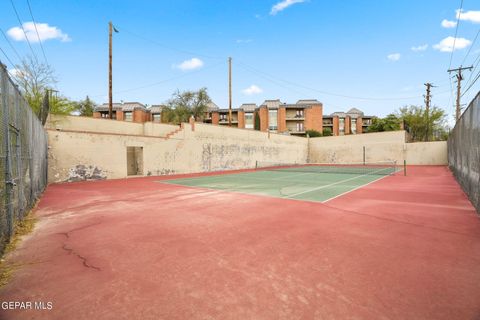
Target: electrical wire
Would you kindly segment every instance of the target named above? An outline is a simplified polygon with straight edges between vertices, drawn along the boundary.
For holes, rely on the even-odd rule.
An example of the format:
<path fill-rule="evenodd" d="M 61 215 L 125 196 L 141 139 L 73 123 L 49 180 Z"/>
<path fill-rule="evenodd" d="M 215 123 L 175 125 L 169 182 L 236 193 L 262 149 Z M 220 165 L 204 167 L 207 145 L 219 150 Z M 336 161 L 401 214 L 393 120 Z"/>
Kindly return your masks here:
<path fill-rule="evenodd" d="M 455 50 L 456 42 L 458 31 L 458 29 L 460 21 L 460 17 L 462 12 L 463 6 L 463 0 L 461 0 L 460 9 L 458 10 L 457 19 L 457 24 L 456 24 L 454 40 L 450 57 L 449 67 L 448 69 L 452 68 L 451 67 L 453 56 L 453 54 Z"/>
<path fill-rule="evenodd" d="M 0 27 L 0 31 L 7 42 L 15 54 L 18 58 L 21 63 L 22 59 L 18 52 L 17 51 L 8 38 L 2 29 Z"/>
<path fill-rule="evenodd" d="M 14 4 L 13 0 L 10 0 L 10 4 L 11 3 L 15 13 L 18 21 L 22 30 L 29 47 L 32 53 L 34 58 L 37 60 L 38 60 L 36 55 L 27 36 L 26 32 L 23 26 L 23 24 L 20 18 L 16 8 Z"/>
<path fill-rule="evenodd" d="M 214 59 L 218 60 L 219 59 L 223 60 L 226 58 L 221 57 L 211 56 L 180 49 L 174 48 L 170 46 L 164 44 L 152 39 L 146 37 L 135 33 L 121 27 L 120 26 L 119 30 L 127 33 L 138 38 L 151 43 L 160 47 L 162 47 L 170 50 L 173 51 L 185 54 L 197 56 L 209 59 Z"/>
<path fill-rule="evenodd" d="M 415 96 L 406 97 L 384 98 L 362 97 L 354 96 L 350 96 L 341 94 L 333 93 L 309 87 L 276 77 L 268 74 L 264 72 L 247 65 L 244 63 L 237 60 L 236 64 L 237 63 L 245 68 L 250 69 L 255 72 L 265 75 L 282 82 L 290 84 L 297 87 L 306 89 L 306 90 L 318 92 L 322 94 L 332 96 L 345 98 L 354 100 L 385 101 L 406 100 L 410 99 L 421 98 L 421 95 Z"/>
<path fill-rule="evenodd" d="M 29 0 L 26 0 L 28 5 L 29 10 L 32 21 L 34 25 L 37 36 L 41 49 L 43 56 L 47 65 L 49 64 L 48 61 L 47 57 L 45 53 L 43 45 L 40 37 L 35 19 L 34 19 L 32 11 Z"/>
<path fill-rule="evenodd" d="M 0 46 L 0 50 L 6 58 L 8 62 L 12 65 L 13 68 L 15 68 L 15 65 L 3 49 Z"/>
<path fill-rule="evenodd" d="M 170 78 L 156 82 L 144 85 L 138 87 L 130 88 L 113 92 L 114 94 L 123 93 L 139 90 L 147 88 L 152 87 L 168 82 L 182 78 L 198 73 L 215 68 L 224 63 L 225 62 L 221 62 L 213 65 L 209 67 L 201 69 L 196 71 L 192 71 L 175 77 Z M 105 95 L 103 94 L 97 94 L 99 95 L 94 95 L 90 96 L 93 98 L 98 97 L 102 97 Z"/>
<path fill-rule="evenodd" d="M 472 49 L 480 33 L 480 27 L 475 37 L 470 46 L 468 51 L 463 60 L 461 64 L 462 65 L 464 64 Z"/>

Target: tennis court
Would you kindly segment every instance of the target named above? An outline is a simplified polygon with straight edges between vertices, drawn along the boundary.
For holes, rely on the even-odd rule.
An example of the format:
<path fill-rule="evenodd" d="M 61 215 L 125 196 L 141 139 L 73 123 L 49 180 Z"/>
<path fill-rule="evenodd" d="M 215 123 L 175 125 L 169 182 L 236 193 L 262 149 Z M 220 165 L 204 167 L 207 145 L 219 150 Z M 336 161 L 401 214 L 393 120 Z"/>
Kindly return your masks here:
<path fill-rule="evenodd" d="M 396 174 L 400 169 L 395 162 L 388 162 L 339 164 L 322 164 L 318 163 L 298 164 L 283 164 L 264 162 L 257 162 L 256 169 L 251 171 L 189 178 L 185 178 L 160 181 L 164 183 L 186 186 L 237 192 L 308 201 L 325 202 L 390 175 Z"/>

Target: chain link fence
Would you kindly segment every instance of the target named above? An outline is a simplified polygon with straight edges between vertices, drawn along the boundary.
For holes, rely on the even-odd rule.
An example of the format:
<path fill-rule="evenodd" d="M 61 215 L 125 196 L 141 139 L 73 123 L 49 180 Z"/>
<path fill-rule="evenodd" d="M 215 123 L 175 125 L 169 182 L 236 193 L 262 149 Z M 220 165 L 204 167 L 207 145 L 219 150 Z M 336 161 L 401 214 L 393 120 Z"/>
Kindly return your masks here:
<path fill-rule="evenodd" d="M 9 76 L 5 66 L 0 61 L 0 119 L 1 123 L 0 136 L 0 250 L 1 253 L 13 235 L 15 223 L 23 219 L 32 207 L 46 186 L 47 182 L 47 135 L 41 123 Z"/>
<path fill-rule="evenodd" d="M 448 159 L 449 165 L 455 176 L 458 181 L 479 213 L 480 213 L 480 91 L 470 104 L 461 117 L 457 122 L 448 139 Z"/>

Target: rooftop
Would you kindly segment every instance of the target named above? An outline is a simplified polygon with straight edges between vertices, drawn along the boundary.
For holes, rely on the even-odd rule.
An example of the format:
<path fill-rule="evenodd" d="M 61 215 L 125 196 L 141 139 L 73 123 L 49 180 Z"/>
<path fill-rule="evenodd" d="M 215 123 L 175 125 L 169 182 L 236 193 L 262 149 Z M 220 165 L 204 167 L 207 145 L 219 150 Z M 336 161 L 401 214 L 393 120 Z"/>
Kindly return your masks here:
<path fill-rule="evenodd" d="M 122 103 L 113 103 L 112 105 L 112 109 L 116 111 L 116 110 L 127 111 L 132 111 L 136 109 L 141 109 L 146 110 L 146 106 L 138 102 L 124 102 Z M 101 105 L 97 105 L 94 109 L 94 111 L 108 111 L 109 109 L 109 103 L 105 103 Z"/>

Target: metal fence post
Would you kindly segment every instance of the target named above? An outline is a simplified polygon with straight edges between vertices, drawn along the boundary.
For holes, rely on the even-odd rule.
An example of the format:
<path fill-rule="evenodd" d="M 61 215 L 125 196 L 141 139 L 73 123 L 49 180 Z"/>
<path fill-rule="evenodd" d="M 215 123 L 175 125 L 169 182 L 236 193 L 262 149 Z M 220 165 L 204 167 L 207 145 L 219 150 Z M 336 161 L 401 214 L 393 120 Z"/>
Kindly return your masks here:
<path fill-rule="evenodd" d="M 1 63 L 1 75 L 2 97 L 2 105 L 3 111 L 2 124 L 4 131 L 4 139 L 3 143 L 5 144 L 5 176 L 4 180 L 5 188 L 5 204 L 6 214 L 7 228 L 6 232 L 7 240 L 9 240 L 13 234 L 13 206 L 12 199 L 13 183 L 11 173 L 10 137 L 9 120 L 9 109 L 8 100 L 9 92 L 7 74 L 6 67 Z"/>

